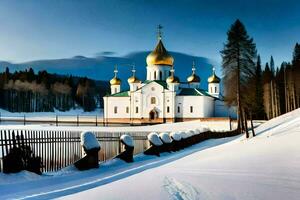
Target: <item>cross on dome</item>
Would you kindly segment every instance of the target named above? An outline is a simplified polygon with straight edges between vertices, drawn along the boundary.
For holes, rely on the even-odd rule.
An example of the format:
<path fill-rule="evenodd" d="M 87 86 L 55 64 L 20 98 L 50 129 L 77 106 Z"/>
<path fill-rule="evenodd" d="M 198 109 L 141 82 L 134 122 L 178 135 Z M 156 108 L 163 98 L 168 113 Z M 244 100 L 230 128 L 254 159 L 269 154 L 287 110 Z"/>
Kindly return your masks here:
<path fill-rule="evenodd" d="M 196 70 L 195 65 L 195 61 L 193 61 L 192 66 L 192 72 L 194 75 Z"/>
<path fill-rule="evenodd" d="M 115 65 L 114 71 L 115 77 L 117 77 L 118 69 L 117 70 L 117 65 Z"/>
<path fill-rule="evenodd" d="M 162 28 L 164 27 L 159 24 L 157 27 L 157 34 L 158 40 L 161 40 L 162 38 Z"/>

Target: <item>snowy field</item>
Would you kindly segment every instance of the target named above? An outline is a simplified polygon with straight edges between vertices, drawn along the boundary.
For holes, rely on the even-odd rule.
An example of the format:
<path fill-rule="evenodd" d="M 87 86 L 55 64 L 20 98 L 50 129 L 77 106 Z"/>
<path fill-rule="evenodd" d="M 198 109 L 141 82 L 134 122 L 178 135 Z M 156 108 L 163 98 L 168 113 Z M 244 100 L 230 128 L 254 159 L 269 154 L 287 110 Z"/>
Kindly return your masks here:
<path fill-rule="evenodd" d="M 39 176 L 26 172 L 13 175 L 0 174 L 0 199 L 14 198 L 21 199 L 49 199 L 53 198 L 70 199 L 170 199 L 256 199 L 299 199 L 300 193 L 300 109 L 269 121 L 256 128 L 258 136 L 247 140 L 242 136 L 220 139 L 209 140 L 185 149 L 175 153 L 164 153 L 161 157 L 147 156 L 140 154 L 135 157 L 135 162 L 130 164 L 117 160 L 112 160 L 100 164 L 100 168 L 83 172 L 79 172 L 71 166 L 58 172 Z M 191 129 L 193 122 L 188 122 L 182 127 L 170 124 L 175 129 Z"/>

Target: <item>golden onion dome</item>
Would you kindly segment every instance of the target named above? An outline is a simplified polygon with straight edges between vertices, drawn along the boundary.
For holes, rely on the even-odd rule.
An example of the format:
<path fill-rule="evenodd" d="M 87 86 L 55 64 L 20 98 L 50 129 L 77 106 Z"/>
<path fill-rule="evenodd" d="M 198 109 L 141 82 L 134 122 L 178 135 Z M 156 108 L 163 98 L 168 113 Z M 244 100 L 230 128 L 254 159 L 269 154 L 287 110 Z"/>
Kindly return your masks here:
<path fill-rule="evenodd" d="M 115 76 L 115 77 L 110 80 L 110 85 L 121 85 L 121 80 Z"/>
<path fill-rule="evenodd" d="M 147 65 L 147 66 L 156 65 L 162 65 L 173 66 L 174 60 L 172 56 L 168 53 L 163 44 L 160 38 L 159 41 L 157 45 L 153 51 L 148 55 L 146 59 Z"/>
<path fill-rule="evenodd" d="M 199 76 L 193 73 L 192 75 L 187 78 L 187 81 L 190 83 L 197 83 L 201 81 L 199 80 L 201 80 Z"/>
<path fill-rule="evenodd" d="M 180 81 L 178 77 L 173 75 L 169 76 L 166 80 L 167 83 L 179 83 Z"/>
<path fill-rule="evenodd" d="M 213 72 L 213 75 L 209 77 L 207 81 L 209 82 L 207 83 L 220 83 L 220 78 L 216 76 L 215 72 Z"/>
<path fill-rule="evenodd" d="M 141 81 L 135 76 L 130 76 L 132 77 L 128 78 L 128 82 L 129 84 L 132 83 L 140 83 Z"/>

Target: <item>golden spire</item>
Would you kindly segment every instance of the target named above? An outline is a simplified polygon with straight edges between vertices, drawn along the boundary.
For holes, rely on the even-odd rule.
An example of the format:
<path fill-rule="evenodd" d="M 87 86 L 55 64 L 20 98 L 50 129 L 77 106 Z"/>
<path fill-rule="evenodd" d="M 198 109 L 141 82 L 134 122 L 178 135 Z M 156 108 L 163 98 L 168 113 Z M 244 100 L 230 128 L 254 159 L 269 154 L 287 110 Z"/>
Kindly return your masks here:
<path fill-rule="evenodd" d="M 178 77 L 176 76 L 174 76 L 174 71 L 175 73 L 174 67 L 172 66 L 170 71 L 171 73 L 171 74 L 166 80 L 167 83 L 180 83 L 180 81 Z"/>
<path fill-rule="evenodd" d="M 132 75 L 129 79 L 128 77 L 128 81 L 129 85 L 131 83 L 140 83 L 141 81 L 135 76 L 136 70 L 135 71 L 135 66 L 133 63 L 132 67 L 132 71 L 131 69 L 132 73 Z"/>
<path fill-rule="evenodd" d="M 114 77 L 110 80 L 110 84 L 113 85 L 120 85 L 121 84 L 121 80 L 117 77 L 118 70 L 117 69 L 117 65 L 115 65 L 114 73 Z"/>
<path fill-rule="evenodd" d="M 212 67 L 213 75 L 208 78 L 208 83 L 220 83 L 220 78 L 216 76 L 215 71 L 215 67 Z"/>
<path fill-rule="evenodd" d="M 193 61 L 192 66 L 192 75 L 187 78 L 187 81 L 190 83 L 196 83 L 200 82 L 201 79 L 200 78 L 197 74 L 196 76 L 195 70 L 196 72 L 195 61 Z"/>
<path fill-rule="evenodd" d="M 172 56 L 170 55 L 169 54 L 165 48 L 162 42 L 162 30 L 161 32 L 162 26 L 160 25 L 158 25 L 157 30 L 157 36 L 158 42 L 154 50 L 147 56 L 146 61 L 148 66 L 155 65 L 162 65 L 173 66 L 174 60 Z"/>

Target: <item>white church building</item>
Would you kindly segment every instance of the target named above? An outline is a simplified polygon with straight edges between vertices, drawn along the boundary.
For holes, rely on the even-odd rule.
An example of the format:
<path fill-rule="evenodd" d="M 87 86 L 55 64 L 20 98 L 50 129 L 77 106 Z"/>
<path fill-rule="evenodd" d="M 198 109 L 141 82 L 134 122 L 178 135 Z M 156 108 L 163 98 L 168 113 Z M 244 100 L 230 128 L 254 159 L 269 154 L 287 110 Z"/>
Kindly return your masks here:
<path fill-rule="evenodd" d="M 106 123 L 118 123 L 147 124 L 156 123 L 175 122 L 193 120 L 201 118 L 222 117 L 233 116 L 232 110 L 225 106 L 220 94 L 220 79 L 215 73 L 214 68 L 212 74 L 208 79 L 208 89 L 200 89 L 200 78 L 196 73 L 195 65 L 193 62 L 191 75 L 187 78 L 187 82 L 180 82 L 179 78 L 175 75 L 175 70 L 173 67 L 174 59 L 164 47 L 160 34 L 159 33 L 158 42 L 154 50 L 146 58 L 147 68 L 147 75 L 146 80 L 142 81 L 136 77 L 134 67 L 132 70 L 132 76 L 128 78 L 129 90 L 125 91 L 121 89 L 121 81 L 117 75 L 118 71 L 115 69 L 115 76 L 110 80 L 111 90 L 111 94 L 104 96 L 104 119 Z"/>

